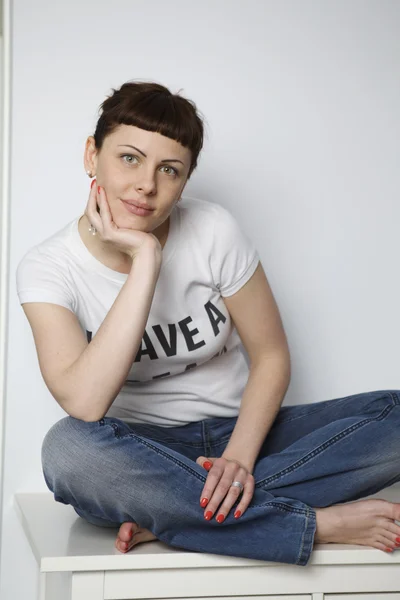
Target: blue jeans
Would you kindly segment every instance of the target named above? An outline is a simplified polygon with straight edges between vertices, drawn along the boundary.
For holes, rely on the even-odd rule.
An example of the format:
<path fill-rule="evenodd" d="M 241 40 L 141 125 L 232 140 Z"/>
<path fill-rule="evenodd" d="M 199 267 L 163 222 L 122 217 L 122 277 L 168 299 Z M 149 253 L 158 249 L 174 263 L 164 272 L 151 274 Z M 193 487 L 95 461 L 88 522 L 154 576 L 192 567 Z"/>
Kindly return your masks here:
<path fill-rule="evenodd" d="M 45 481 L 57 501 L 72 505 L 78 515 L 94 525 L 118 528 L 122 522 L 134 521 L 168 545 L 188 550 L 300 565 L 306 565 L 312 551 L 316 526 L 315 508 L 356 500 L 376 492 L 400 480 L 400 391 L 385 390 L 365 393 L 310 404 L 281 407 L 260 451 L 254 470 L 255 492 L 249 507 L 239 519 L 234 518 L 234 506 L 222 524 L 204 519 L 205 509 L 200 507 L 200 497 L 207 475 L 206 470 L 194 462 L 199 455 L 221 457 L 238 418 L 212 418 L 172 428 L 140 424 L 129 425 L 120 419 L 106 417 L 96 422 L 86 422 L 67 416 L 53 425 L 45 437 L 42 449 L 42 462 Z"/>

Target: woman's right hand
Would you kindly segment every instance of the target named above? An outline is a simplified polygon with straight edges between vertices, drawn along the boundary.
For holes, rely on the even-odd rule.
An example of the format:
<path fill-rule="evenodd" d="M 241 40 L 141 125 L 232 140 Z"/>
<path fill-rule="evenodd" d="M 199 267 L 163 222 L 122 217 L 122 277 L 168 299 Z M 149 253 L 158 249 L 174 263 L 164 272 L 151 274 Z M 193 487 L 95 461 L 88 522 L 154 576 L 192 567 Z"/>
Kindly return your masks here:
<path fill-rule="evenodd" d="M 88 202 L 85 210 L 85 214 L 89 222 L 97 231 L 102 240 L 110 243 L 116 247 L 122 252 L 129 255 L 133 259 L 137 256 L 139 252 L 152 250 L 156 252 L 157 256 L 161 259 L 162 255 L 162 248 L 160 243 L 156 236 L 151 233 L 127 228 L 119 228 L 113 220 L 104 188 L 100 187 L 98 192 L 97 182 L 93 180 Z M 99 207 L 99 212 L 96 208 Z"/>

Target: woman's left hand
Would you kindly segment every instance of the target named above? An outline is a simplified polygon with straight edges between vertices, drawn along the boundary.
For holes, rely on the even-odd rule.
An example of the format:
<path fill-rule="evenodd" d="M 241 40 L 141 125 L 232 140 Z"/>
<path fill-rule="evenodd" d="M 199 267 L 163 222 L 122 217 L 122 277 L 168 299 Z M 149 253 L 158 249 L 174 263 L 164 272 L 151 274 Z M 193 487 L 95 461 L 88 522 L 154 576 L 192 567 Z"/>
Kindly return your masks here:
<path fill-rule="evenodd" d="M 242 515 L 249 505 L 254 493 L 255 484 L 253 476 L 248 469 L 236 461 L 222 457 L 218 458 L 208 458 L 201 456 L 197 458 L 196 463 L 205 468 L 209 473 L 202 492 L 200 500 L 200 505 L 207 510 L 204 511 L 205 519 L 210 520 L 217 511 L 216 519 L 219 523 L 223 522 L 234 504 L 242 493 L 242 496 L 234 514 L 235 518 L 239 518 Z M 232 487 L 233 481 L 238 481 L 242 483 L 244 487 L 243 492 L 241 492 L 239 487 Z"/>

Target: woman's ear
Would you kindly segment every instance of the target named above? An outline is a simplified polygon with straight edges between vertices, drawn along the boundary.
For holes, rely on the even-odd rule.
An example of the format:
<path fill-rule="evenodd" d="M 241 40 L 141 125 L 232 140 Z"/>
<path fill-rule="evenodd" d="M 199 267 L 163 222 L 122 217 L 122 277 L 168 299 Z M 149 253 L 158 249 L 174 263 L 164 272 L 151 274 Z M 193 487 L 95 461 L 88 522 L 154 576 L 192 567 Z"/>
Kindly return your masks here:
<path fill-rule="evenodd" d="M 95 145 L 95 141 L 93 136 L 89 136 L 86 141 L 85 145 L 84 158 L 84 166 L 86 172 L 90 172 L 92 177 L 96 177 L 97 160 L 97 156 L 98 152 Z"/>

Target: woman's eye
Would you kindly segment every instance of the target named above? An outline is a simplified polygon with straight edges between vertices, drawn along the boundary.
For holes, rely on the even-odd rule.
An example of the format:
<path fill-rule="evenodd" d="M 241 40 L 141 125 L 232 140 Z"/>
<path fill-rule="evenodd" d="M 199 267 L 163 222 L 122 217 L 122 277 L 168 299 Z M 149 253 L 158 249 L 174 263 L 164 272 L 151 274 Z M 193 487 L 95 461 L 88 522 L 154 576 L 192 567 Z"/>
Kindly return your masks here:
<path fill-rule="evenodd" d="M 169 169 L 169 174 L 178 175 L 178 174 L 177 170 L 172 167 L 168 166 L 164 166 L 161 168 Z"/>
<path fill-rule="evenodd" d="M 137 157 L 133 155 L 132 155 L 122 155 L 122 159 L 135 159 L 136 161 Z M 132 164 L 134 162 L 130 160 L 125 160 L 128 164 Z"/>

